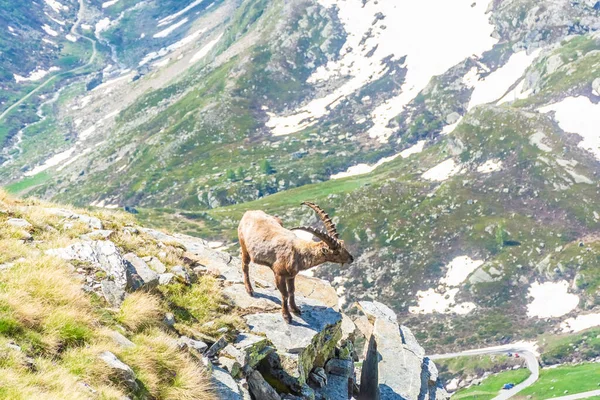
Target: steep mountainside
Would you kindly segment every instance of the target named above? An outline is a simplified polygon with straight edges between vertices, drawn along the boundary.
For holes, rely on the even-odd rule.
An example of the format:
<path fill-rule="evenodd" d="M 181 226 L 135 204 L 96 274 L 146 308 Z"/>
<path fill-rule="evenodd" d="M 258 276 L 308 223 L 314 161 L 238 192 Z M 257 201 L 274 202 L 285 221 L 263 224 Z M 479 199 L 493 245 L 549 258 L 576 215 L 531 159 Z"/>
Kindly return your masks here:
<path fill-rule="evenodd" d="M 385 0 L 273 0 L 158 2 L 91 2 L 82 20 L 91 26 L 100 54 L 93 73 L 69 78 L 51 101 L 33 98 L 29 107 L 37 113 L 11 114 L 0 123 L 7 132 L 0 178 L 9 190 L 91 207 L 134 207 L 147 222 L 166 224 L 235 247 L 235 227 L 244 210 L 258 208 L 281 215 L 286 226 L 317 222 L 298 206 L 302 200 L 313 200 L 331 212 L 358 261 L 348 267 L 324 266 L 315 273 L 332 281 L 349 304 L 356 299 L 382 299 L 410 321 L 418 337 L 431 346 L 456 347 L 534 337 L 543 331 L 573 331 L 578 313 L 599 313 L 598 234 L 600 206 L 598 198 L 600 82 L 600 3 L 593 1 L 438 1 L 421 5 Z"/>

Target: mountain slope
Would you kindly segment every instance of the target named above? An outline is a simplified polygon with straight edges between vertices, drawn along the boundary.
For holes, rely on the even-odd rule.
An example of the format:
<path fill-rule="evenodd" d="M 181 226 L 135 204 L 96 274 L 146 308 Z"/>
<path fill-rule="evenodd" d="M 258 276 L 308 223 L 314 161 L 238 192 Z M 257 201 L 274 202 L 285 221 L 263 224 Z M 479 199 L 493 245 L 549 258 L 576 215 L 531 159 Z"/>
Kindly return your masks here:
<path fill-rule="evenodd" d="M 598 145 L 596 127 L 600 95 L 600 13 L 596 2 L 547 1 L 437 2 L 430 6 L 398 4 L 392 1 L 276 0 L 140 3 L 123 0 L 107 7 L 95 2 L 86 20 L 95 27 L 106 69 L 71 82 L 51 103 L 39 108 L 47 118 L 22 130 L 22 143 L 8 142 L 13 155 L 0 168 L 1 182 L 13 191 L 88 206 L 137 208 L 148 223 L 167 224 L 235 247 L 235 227 L 244 210 L 258 208 L 283 216 L 286 226 L 317 222 L 299 209 L 300 201 L 313 200 L 333 213 L 347 243 L 359 257 L 355 264 L 343 268 L 325 265 L 315 273 L 331 279 L 348 301 L 367 298 L 384 299 L 399 313 L 418 328 L 418 336 L 432 346 L 454 347 L 532 337 L 548 329 L 562 330 L 561 323 L 584 312 L 598 313 Z M 539 310 L 548 295 L 558 301 L 544 313 Z M 440 34 L 421 33 L 434 26 Z"/>

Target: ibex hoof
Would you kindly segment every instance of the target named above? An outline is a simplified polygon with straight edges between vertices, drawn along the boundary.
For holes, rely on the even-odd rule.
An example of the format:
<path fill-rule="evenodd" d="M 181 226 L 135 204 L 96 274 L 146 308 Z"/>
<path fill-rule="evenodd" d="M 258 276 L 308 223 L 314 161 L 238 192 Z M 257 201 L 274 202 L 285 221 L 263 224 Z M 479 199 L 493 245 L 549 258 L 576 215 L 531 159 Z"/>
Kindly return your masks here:
<path fill-rule="evenodd" d="M 246 290 L 248 294 L 250 297 L 254 297 L 254 291 L 251 289 L 246 288 Z"/>
<path fill-rule="evenodd" d="M 297 315 L 302 315 L 302 310 L 301 312 L 300 308 L 296 307 L 297 308 L 291 308 L 292 313 L 296 314 Z"/>
<path fill-rule="evenodd" d="M 290 314 L 282 314 L 284 321 L 289 324 L 292 322 L 292 318 Z"/>

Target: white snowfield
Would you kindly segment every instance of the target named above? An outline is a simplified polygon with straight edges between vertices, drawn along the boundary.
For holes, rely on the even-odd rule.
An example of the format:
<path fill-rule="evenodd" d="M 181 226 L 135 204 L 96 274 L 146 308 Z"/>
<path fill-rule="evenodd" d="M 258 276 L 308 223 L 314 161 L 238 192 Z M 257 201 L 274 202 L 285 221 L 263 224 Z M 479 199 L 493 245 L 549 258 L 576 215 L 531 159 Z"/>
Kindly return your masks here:
<path fill-rule="evenodd" d="M 209 42 L 204 46 L 190 59 L 189 63 L 192 64 L 204 58 L 214 47 L 219 41 L 223 35 L 223 33 L 221 33 L 218 37 L 213 40 Z"/>
<path fill-rule="evenodd" d="M 142 66 L 156 59 L 163 57 L 172 52 L 184 46 L 193 42 L 202 34 L 206 31 L 206 28 L 202 28 L 198 30 L 178 41 L 172 44 L 157 51 L 149 53 L 140 61 L 138 65 Z"/>
<path fill-rule="evenodd" d="M 389 72 L 387 67 L 382 61 L 391 56 L 394 61 L 406 56 L 407 75 L 400 94 L 390 99 L 375 109 L 371 116 L 374 125 L 368 132 L 370 136 L 383 142 L 387 141 L 392 129 L 388 127 L 389 121 L 402 112 L 404 108 L 428 83 L 433 76 L 441 74 L 464 59 L 481 54 L 492 47 L 498 41 L 491 37 L 493 27 L 486 12 L 491 1 L 456 0 L 409 1 L 386 0 L 372 1 L 363 4 L 363 0 L 318 0 L 325 7 L 337 6 L 337 12 L 348 36 L 339 59 L 319 68 L 309 79 L 310 83 L 324 82 L 340 77 L 349 77 L 346 83 L 329 95 L 315 99 L 287 116 L 269 115 L 268 126 L 276 136 L 293 134 L 316 123 L 318 119 L 326 115 L 344 99 L 366 85 L 379 79 Z M 383 19 L 372 25 L 378 15 L 384 15 Z M 433 30 L 444 34 L 432 34 Z M 361 44 L 370 31 L 370 36 Z"/>
<path fill-rule="evenodd" d="M 29 76 L 25 77 L 16 74 L 12 75 L 17 83 L 26 82 L 30 82 L 39 81 L 50 73 L 58 71 L 61 69 L 58 67 L 52 67 L 48 70 L 44 70 L 39 68 L 29 74 Z"/>
<path fill-rule="evenodd" d="M 414 145 L 393 156 L 387 157 L 381 159 L 376 163 L 371 165 L 363 163 L 353 166 L 349 167 L 346 171 L 335 174 L 330 177 L 330 179 L 340 179 L 348 177 L 366 174 L 371 172 L 375 170 L 379 166 L 394 160 L 399 157 L 407 158 L 411 155 L 419 153 L 423 150 L 425 143 L 424 139 L 423 141 L 419 141 Z"/>
<path fill-rule="evenodd" d="M 568 97 L 561 101 L 538 109 L 539 112 L 546 113 L 553 111 L 555 112 L 555 118 L 561 129 L 570 133 L 575 133 L 581 136 L 583 140 L 577 145 L 590 152 L 600 161 L 600 104 L 594 104 L 585 96 L 579 97 Z"/>
<path fill-rule="evenodd" d="M 531 318 L 534 317 L 543 318 L 560 317 L 567 314 L 576 308 L 579 302 L 579 297 L 574 294 L 568 293 L 569 284 L 565 279 L 558 282 L 546 282 L 542 283 L 536 282 L 532 283 L 529 290 L 529 296 L 533 297 L 533 301 L 528 304 L 527 316 Z"/>
<path fill-rule="evenodd" d="M 119 2 L 119 0 L 109 0 L 111 1 L 107 1 L 102 4 L 102 8 L 104 9 L 112 6 Z"/>
<path fill-rule="evenodd" d="M 59 13 L 62 11 L 68 11 L 69 9 L 69 7 L 64 5 L 59 2 L 55 0 L 44 0 L 45 3 L 52 8 L 55 12 Z"/>
<path fill-rule="evenodd" d="M 153 35 L 153 38 L 164 38 L 168 36 L 174 31 L 189 21 L 190 20 L 186 17 L 163 30 Z"/>
<path fill-rule="evenodd" d="M 580 315 L 574 318 L 568 318 L 560 324 L 563 333 L 574 333 L 578 332 L 594 327 L 600 326 L 600 313 L 595 313 L 591 314 Z"/>
<path fill-rule="evenodd" d="M 49 35 L 54 37 L 58 36 L 58 32 L 51 28 L 49 25 L 46 24 L 42 26 L 42 29 Z"/>
<path fill-rule="evenodd" d="M 483 264 L 484 260 L 474 260 L 467 256 L 458 256 L 451 261 L 447 266 L 447 271 L 445 276 L 440 279 L 440 284 L 437 289 L 431 288 L 425 291 L 417 291 L 418 305 L 409 307 L 409 312 L 415 314 L 430 314 L 435 312 L 443 314 L 453 313 L 461 315 L 467 314 L 475 309 L 476 305 L 471 302 L 456 303 L 455 299 L 460 290 L 459 286 L 466 280 L 468 276 Z"/>
<path fill-rule="evenodd" d="M 497 159 L 490 159 L 485 162 L 479 166 L 477 168 L 477 172 L 485 174 L 487 174 L 498 171 L 502 170 L 502 168 L 503 164 L 501 160 Z"/>
<path fill-rule="evenodd" d="M 538 56 L 540 52 L 539 49 L 528 55 L 525 51 L 518 52 L 512 55 L 506 64 L 484 78 L 474 82 L 474 88 L 468 108 L 469 110 L 478 105 L 490 103 L 499 99 L 501 103 L 511 100 L 511 92 L 513 97 L 526 96 L 531 93 L 520 93 L 523 88 L 523 84 L 518 85 L 515 89 L 507 94 L 510 87 L 521 78 L 527 69 Z M 514 92 L 519 88 L 518 93 Z"/>
<path fill-rule="evenodd" d="M 72 148 L 57 154 L 47 160 L 41 165 L 37 166 L 31 170 L 24 173 L 24 175 L 28 177 L 33 176 L 50 168 L 58 165 L 69 159 L 72 155 L 75 150 L 75 147 Z"/>
<path fill-rule="evenodd" d="M 183 9 L 162 19 L 158 22 L 158 27 L 160 27 L 172 23 L 174 20 L 188 12 L 188 11 L 201 4 L 204 0 L 196 0 Z"/>
<path fill-rule="evenodd" d="M 456 161 L 452 158 L 451 158 L 444 161 L 432 168 L 425 172 L 422 176 L 422 178 L 431 181 L 442 182 L 455 175 L 461 173 L 463 169 L 461 165 L 456 163 Z"/>

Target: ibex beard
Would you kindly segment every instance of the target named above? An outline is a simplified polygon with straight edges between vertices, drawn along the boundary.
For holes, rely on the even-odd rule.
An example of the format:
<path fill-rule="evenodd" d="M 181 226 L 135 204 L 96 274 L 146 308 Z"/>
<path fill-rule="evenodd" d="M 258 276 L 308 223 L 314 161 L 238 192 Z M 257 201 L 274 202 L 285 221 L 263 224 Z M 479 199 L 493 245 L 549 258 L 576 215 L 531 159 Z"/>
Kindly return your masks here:
<path fill-rule="evenodd" d="M 242 268 L 245 288 L 249 295 L 253 297 L 254 293 L 249 277 L 249 266 L 250 262 L 270 267 L 274 273 L 275 283 L 282 296 L 282 314 L 285 321 L 290 324 L 292 318 L 289 310 L 300 316 L 301 312 L 295 301 L 295 277 L 300 272 L 328 262 L 343 264 L 352 263 L 354 259 L 345 246 L 344 241 L 340 239 L 335 225 L 325 211 L 314 203 L 308 202 L 301 203 L 314 210 L 323 222 L 326 228 L 327 232 L 307 226 L 295 228 L 291 230 L 284 228 L 280 218 L 269 215 L 262 211 L 246 211 L 239 224 L 238 233 L 241 248 Z M 301 239 L 292 230 L 305 230 L 321 240 L 317 242 Z"/>

